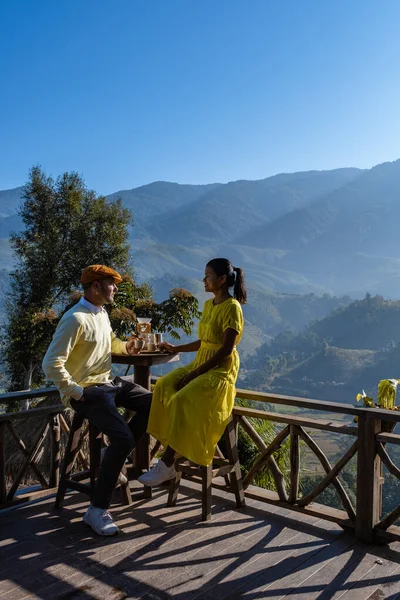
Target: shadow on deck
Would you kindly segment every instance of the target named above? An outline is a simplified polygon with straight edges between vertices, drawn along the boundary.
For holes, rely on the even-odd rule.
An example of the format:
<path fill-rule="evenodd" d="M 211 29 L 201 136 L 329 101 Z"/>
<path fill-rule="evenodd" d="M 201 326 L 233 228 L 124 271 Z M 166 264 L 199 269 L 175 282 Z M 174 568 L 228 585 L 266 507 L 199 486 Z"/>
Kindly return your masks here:
<path fill-rule="evenodd" d="M 133 487 L 133 506 L 114 506 L 112 512 L 123 533 L 113 538 L 100 538 L 80 522 L 88 501 L 76 493 L 67 495 L 64 510 L 53 511 L 54 497 L 0 514 L 0 600 L 31 598 L 67 600 L 121 600 L 127 598 L 147 600 L 163 600 L 168 598 L 213 600 L 244 598 L 250 600 L 257 598 L 302 600 L 346 598 L 344 600 L 400 598 L 400 542 L 386 546 L 370 546 L 357 541 L 337 526 L 327 522 L 249 500 L 246 512 L 237 512 L 229 495 L 219 491 L 213 492 L 213 520 L 207 523 L 200 522 L 201 507 L 199 490 L 193 485 L 184 480 L 176 508 L 166 508 L 167 490 L 157 487 L 151 500 L 143 500 L 141 489 Z"/>

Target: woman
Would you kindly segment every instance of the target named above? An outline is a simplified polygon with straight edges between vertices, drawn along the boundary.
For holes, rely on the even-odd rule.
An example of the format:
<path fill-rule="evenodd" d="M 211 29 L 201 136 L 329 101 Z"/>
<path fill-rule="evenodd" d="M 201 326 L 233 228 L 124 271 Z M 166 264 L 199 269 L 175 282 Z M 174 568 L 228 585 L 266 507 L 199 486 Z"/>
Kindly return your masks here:
<path fill-rule="evenodd" d="M 166 450 L 160 461 L 148 472 L 140 476 L 137 480 L 152 487 L 175 477 L 174 461 L 179 456 L 183 456 L 197 464 L 206 466 L 210 464 L 213 458 L 216 446 L 225 429 L 232 411 L 236 392 L 235 385 L 239 368 L 239 358 L 236 348 L 241 339 L 243 328 L 243 316 L 241 307 L 246 301 L 246 292 L 242 269 L 233 267 L 229 259 L 217 258 L 210 261 L 205 268 L 205 276 L 203 280 L 206 292 L 212 293 L 214 298 L 206 301 L 204 307 L 198 330 L 199 340 L 179 346 L 163 343 L 163 349 L 171 353 L 198 351 L 195 360 L 187 366 L 177 369 L 160 379 L 155 386 L 147 431 L 162 443 Z M 233 296 L 228 292 L 233 286 Z"/>

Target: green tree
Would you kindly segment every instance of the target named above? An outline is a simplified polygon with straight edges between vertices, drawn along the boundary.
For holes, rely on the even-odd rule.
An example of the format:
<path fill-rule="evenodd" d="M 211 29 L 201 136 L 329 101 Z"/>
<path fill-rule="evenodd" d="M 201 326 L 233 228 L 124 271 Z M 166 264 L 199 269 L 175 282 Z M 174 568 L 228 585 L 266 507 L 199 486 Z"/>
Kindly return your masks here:
<path fill-rule="evenodd" d="M 24 204 L 19 212 L 25 226 L 24 231 L 10 236 L 16 260 L 16 268 L 11 274 L 11 283 L 6 308 L 8 320 L 2 342 L 3 359 L 7 369 L 10 390 L 27 389 L 43 384 L 42 359 L 62 314 L 78 301 L 82 294 L 78 289 L 82 269 L 89 264 L 106 264 L 124 273 L 124 279 L 116 296 L 115 304 L 108 308 L 112 325 L 120 337 L 129 337 L 137 320 L 143 311 L 152 315 L 154 328 L 179 338 L 179 330 L 190 335 L 195 319 L 199 317 L 197 299 L 184 290 L 172 290 L 168 299 L 160 304 L 154 302 L 151 288 L 148 284 L 137 285 L 132 278 L 129 261 L 128 225 L 134 221 L 132 215 L 119 200 L 111 201 L 87 189 L 81 177 L 75 173 L 65 173 L 56 180 L 46 176 L 39 167 L 33 167 L 23 193 Z"/>
<path fill-rule="evenodd" d="M 137 317 L 152 317 L 152 331 L 170 334 L 174 339 L 180 339 L 182 330 L 187 336 L 191 334 L 196 319 L 200 318 L 201 314 L 198 310 L 198 299 L 186 290 L 181 288 L 176 288 L 170 291 L 168 299 L 160 303 L 154 301 L 152 288 L 146 283 L 138 285 L 129 274 L 123 274 L 123 281 L 119 286 L 112 305 L 106 307 L 108 312 L 113 330 L 120 339 L 126 339 L 135 332 L 137 324 Z M 73 293 L 70 299 L 70 304 L 66 307 L 66 311 L 78 301 L 82 293 Z"/>
<path fill-rule="evenodd" d="M 23 193 L 23 205 L 19 212 L 25 226 L 24 232 L 11 234 L 11 243 L 16 259 L 16 268 L 11 274 L 10 292 L 6 304 L 8 321 L 3 339 L 3 355 L 7 368 L 11 390 L 25 389 L 42 382 L 41 361 L 58 321 L 58 316 L 68 296 L 79 284 L 81 270 L 90 263 L 104 263 L 125 271 L 128 265 L 129 251 L 127 226 L 132 222 L 132 215 L 118 200 L 110 201 L 87 189 L 81 177 L 75 173 L 65 173 L 56 180 L 46 176 L 39 167 L 33 167 Z"/>

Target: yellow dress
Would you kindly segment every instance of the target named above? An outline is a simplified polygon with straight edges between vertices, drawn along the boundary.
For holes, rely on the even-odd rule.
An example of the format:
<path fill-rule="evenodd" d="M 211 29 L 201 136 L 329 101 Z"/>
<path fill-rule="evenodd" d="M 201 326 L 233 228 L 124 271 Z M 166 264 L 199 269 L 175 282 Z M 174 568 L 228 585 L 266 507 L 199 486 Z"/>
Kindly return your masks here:
<path fill-rule="evenodd" d="M 239 368 L 239 358 L 236 348 L 220 365 L 197 377 L 178 392 L 175 384 L 188 373 L 207 361 L 222 345 L 224 330 L 231 328 L 238 332 L 236 343 L 240 341 L 243 329 L 243 316 L 241 306 L 236 299 L 231 298 L 215 306 L 212 299 L 206 301 L 198 329 L 198 334 L 201 344 L 194 361 L 187 366 L 179 368 L 160 378 L 155 386 L 147 431 L 165 446 L 169 445 L 182 456 L 198 464 L 206 466 L 212 462 L 216 446 L 224 431 L 232 411 L 236 390 L 235 385 Z"/>

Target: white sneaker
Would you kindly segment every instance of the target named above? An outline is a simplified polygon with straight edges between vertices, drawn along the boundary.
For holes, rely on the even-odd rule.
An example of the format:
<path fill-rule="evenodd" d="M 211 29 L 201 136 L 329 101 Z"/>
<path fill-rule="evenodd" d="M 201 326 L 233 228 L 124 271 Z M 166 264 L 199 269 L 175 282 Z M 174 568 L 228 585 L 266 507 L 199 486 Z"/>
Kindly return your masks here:
<path fill-rule="evenodd" d="M 106 536 L 110 536 L 118 534 L 119 530 L 118 526 L 114 523 L 110 513 L 104 509 L 95 507 L 91 505 L 86 512 L 83 518 L 84 523 L 88 525 L 99 535 Z"/>
<path fill-rule="evenodd" d="M 167 481 L 176 477 L 176 472 L 174 464 L 169 468 L 162 460 L 159 460 L 149 471 L 143 474 L 138 477 L 138 481 L 143 484 L 151 487 L 159 485 L 166 481 Z"/>
<path fill-rule="evenodd" d="M 123 486 L 127 485 L 128 481 L 127 477 L 121 472 L 120 473 L 118 477 L 117 484 Z M 100 465 L 103 460 L 104 456 L 104 455 L 108 447 L 107 445 L 106 447 L 102 448 L 101 450 Z"/>

